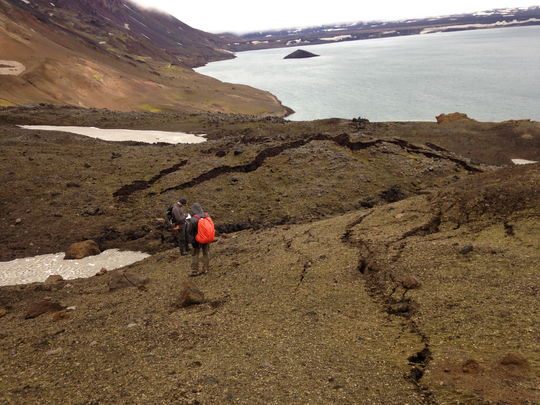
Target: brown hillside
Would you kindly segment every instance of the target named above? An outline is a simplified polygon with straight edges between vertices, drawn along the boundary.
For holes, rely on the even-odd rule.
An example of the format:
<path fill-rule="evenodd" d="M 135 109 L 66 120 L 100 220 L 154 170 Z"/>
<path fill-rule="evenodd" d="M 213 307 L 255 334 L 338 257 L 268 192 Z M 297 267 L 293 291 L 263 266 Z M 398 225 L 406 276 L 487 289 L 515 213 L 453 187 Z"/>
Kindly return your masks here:
<path fill-rule="evenodd" d="M 125 1 L 105 2 L 87 2 L 83 0 L 49 3 L 0 0 L 0 46 L 3 61 L 13 61 L 24 65 L 25 70 L 17 75 L 3 75 L 0 84 L 0 105 L 15 105 L 41 102 L 113 109 L 124 111 L 207 111 L 238 112 L 256 115 L 284 115 L 289 112 L 271 94 L 245 86 L 228 84 L 194 73 L 190 67 L 213 60 L 231 57 L 230 53 L 222 50 L 218 37 L 195 30 L 168 16 L 140 9 Z"/>

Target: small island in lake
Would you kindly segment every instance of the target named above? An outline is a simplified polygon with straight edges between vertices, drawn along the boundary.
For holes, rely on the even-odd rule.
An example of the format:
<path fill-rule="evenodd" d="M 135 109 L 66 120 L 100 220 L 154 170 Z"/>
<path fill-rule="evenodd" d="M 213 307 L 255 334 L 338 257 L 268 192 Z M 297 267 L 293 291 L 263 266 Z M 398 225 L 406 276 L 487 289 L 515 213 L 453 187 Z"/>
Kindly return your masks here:
<path fill-rule="evenodd" d="M 299 49 L 284 57 L 284 59 L 293 59 L 308 58 L 320 56 L 304 50 Z"/>

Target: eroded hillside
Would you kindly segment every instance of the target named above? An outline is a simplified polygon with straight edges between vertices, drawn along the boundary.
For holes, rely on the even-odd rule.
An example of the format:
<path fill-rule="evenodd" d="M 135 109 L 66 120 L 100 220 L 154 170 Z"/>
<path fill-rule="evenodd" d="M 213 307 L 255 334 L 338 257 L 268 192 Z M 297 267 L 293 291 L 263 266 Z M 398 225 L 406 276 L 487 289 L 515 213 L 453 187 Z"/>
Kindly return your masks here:
<path fill-rule="evenodd" d="M 224 45 L 218 36 L 198 31 L 167 15 L 139 8 L 129 1 L 117 0 L 90 1 L 26 2 L 15 0 L 0 0 L 0 7 L 0 76 L 0 105 L 17 105 L 41 102 L 113 109 L 123 111 L 215 111 L 245 113 L 257 115 L 286 115 L 289 111 L 271 94 L 245 86 L 228 84 L 196 73 L 190 67 L 232 57 L 231 53 L 223 49 Z M 14 65 L 23 67 L 15 71 L 6 68 Z"/>

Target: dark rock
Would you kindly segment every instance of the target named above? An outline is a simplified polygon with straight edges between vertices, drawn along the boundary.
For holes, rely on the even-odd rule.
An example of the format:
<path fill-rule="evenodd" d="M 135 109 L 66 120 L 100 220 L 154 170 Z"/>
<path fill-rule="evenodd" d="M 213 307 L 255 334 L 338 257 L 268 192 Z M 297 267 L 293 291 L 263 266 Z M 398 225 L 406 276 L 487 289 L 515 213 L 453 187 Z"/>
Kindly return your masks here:
<path fill-rule="evenodd" d="M 104 213 L 101 209 L 100 207 L 89 207 L 85 209 L 81 212 L 82 217 L 83 216 L 92 216 L 101 215 Z"/>
<path fill-rule="evenodd" d="M 235 177 L 233 177 L 230 182 L 232 183 L 230 184 L 237 184 L 239 181 L 239 179 Z"/>
<path fill-rule="evenodd" d="M 121 157 L 122 155 L 121 153 L 117 152 L 112 152 L 111 157 L 111 159 L 115 159 Z"/>
<path fill-rule="evenodd" d="M 395 185 L 385 190 L 380 193 L 380 197 L 384 200 L 390 203 L 395 202 L 402 200 L 405 196 L 401 189 L 399 185 Z"/>
<path fill-rule="evenodd" d="M 221 150 L 217 152 L 216 152 L 215 156 L 219 157 L 223 157 L 226 156 L 227 153 L 225 151 Z"/>
<path fill-rule="evenodd" d="M 71 188 L 78 188 L 82 186 L 78 183 L 74 182 L 68 182 L 66 185 L 66 187 Z"/>
<path fill-rule="evenodd" d="M 149 283 L 149 278 L 140 274 L 132 272 L 128 272 L 127 270 L 120 270 L 110 273 L 110 278 L 108 283 L 109 291 L 112 291 L 124 288 L 130 287 L 134 287 L 143 290 L 145 289 L 145 285 Z"/>
<path fill-rule="evenodd" d="M 64 260 L 81 259 L 88 256 L 97 255 L 101 253 L 99 247 L 95 241 L 90 240 L 86 240 L 86 241 L 74 243 L 69 247 L 65 254 Z"/>
<path fill-rule="evenodd" d="M 176 301 L 175 300 L 174 306 L 180 308 L 203 303 L 204 301 L 204 296 L 203 292 L 199 290 L 193 282 L 189 281 L 183 281 L 180 287 L 181 288 L 180 295 Z"/>
<path fill-rule="evenodd" d="M 101 276 L 107 274 L 108 270 L 107 272 L 107 269 L 103 268 L 99 270 L 95 275 L 97 276 Z"/>
<path fill-rule="evenodd" d="M 240 154 L 244 153 L 244 150 L 242 148 L 238 148 L 234 150 L 233 154 L 236 156 L 240 155 Z"/>
<path fill-rule="evenodd" d="M 360 205 L 365 208 L 373 208 L 376 203 L 376 200 L 372 198 L 368 198 L 362 201 L 361 201 Z"/>
<path fill-rule="evenodd" d="M 59 302 L 53 301 L 50 297 L 46 297 L 41 301 L 36 303 L 29 308 L 24 317 L 26 319 L 30 319 L 35 318 L 45 313 L 52 312 L 56 312 L 64 310 L 66 306 L 62 306 Z"/>
<path fill-rule="evenodd" d="M 474 249 L 475 248 L 471 245 L 464 245 L 459 251 L 460 254 L 466 254 L 472 252 Z"/>
<path fill-rule="evenodd" d="M 463 372 L 464 373 L 471 374 L 475 374 L 479 373 L 480 369 L 480 365 L 479 364 L 476 360 L 472 359 L 468 359 L 462 364 L 461 368 Z"/>
<path fill-rule="evenodd" d="M 404 314 L 410 312 L 412 308 L 410 304 L 406 302 L 401 302 L 394 304 L 390 305 L 387 312 L 391 314 Z"/>
<path fill-rule="evenodd" d="M 320 56 L 304 50 L 299 49 L 284 57 L 284 59 L 293 59 L 308 58 Z"/>

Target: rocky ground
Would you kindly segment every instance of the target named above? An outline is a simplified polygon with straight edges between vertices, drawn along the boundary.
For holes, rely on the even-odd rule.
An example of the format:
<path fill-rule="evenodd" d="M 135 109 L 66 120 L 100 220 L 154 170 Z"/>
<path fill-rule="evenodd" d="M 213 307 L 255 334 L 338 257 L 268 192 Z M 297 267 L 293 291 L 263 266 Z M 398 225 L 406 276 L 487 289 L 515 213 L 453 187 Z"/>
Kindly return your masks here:
<path fill-rule="evenodd" d="M 537 123 L 371 123 L 363 121 L 329 120 L 293 123 L 281 119 L 215 114 L 146 114 L 43 106 L 0 109 L 0 163 L 2 167 L 1 260 L 63 250 L 72 242 L 94 238 L 101 247 L 137 248 L 153 253 L 151 257 L 128 268 L 85 279 L 0 288 L 0 400 L 9 403 L 180 403 L 191 404 L 252 403 L 495 404 L 540 404 L 538 381 L 540 362 L 538 351 L 538 292 L 540 172 L 538 164 L 510 167 L 510 158 L 539 159 Z M 175 250 L 162 219 L 166 205 L 182 195 L 202 203 L 215 219 L 221 234 L 212 248 L 212 271 L 192 280 L 205 296 L 203 303 L 182 308 L 179 300 L 190 262 Z M 107 142 L 73 135 L 19 129 L 13 124 L 46 124 L 191 131 L 207 133 L 209 142 L 197 145 L 151 145 Z M 452 139 L 468 138 L 467 148 Z M 53 310 L 38 316 L 40 308 Z"/>

